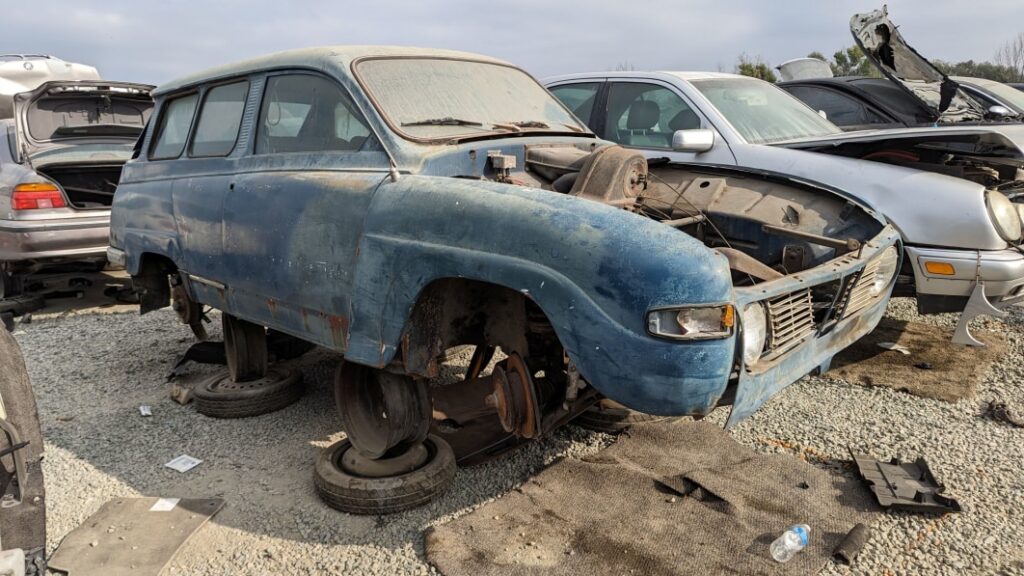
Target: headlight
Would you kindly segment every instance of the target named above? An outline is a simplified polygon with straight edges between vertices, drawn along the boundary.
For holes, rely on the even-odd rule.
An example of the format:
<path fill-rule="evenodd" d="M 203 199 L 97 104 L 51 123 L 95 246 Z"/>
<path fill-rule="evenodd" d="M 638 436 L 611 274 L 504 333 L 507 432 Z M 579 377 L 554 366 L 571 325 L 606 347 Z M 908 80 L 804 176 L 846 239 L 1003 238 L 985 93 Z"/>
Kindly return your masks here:
<path fill-rule="evenodd" d="M 767 336 L 767 323 L 764 308 L 760 303 L 751 303 L 743 310 L 742 317 L 743 339 L 743 359 L 746 366 L 753 366 L 760 358 L 764 348 Z"/>
<path fill-rule="evenodd" d="M 878 258 L 878 266 L 872 283 L 868 291 L 872 297 L 876 297 L 882 294 L 893 278 L 898 271 L 899 257 L 899 253 L 895 246 L 890 246 L 884 250 Z"/>
<path fill-rule="evenodd" d="M 993 222 L 997 231 L 1003 239 L 1009 242 L 1016 242 L 1020 240 L 1022 235 L 1022 220 L 1017 207 L 1006 196 L 999 192 L 989 190 L 986 194 L 986 202 Z"/>
<path fill-rule="evenodd" d="M 677 308 L 653 310 L 648 313 L 647 321 L 648 331 L 653 335 L 676 339 L 719 339 L 731 336 L 735 323 L 735 311 L 732 305 L 727 305 L 717 306 Z"/>

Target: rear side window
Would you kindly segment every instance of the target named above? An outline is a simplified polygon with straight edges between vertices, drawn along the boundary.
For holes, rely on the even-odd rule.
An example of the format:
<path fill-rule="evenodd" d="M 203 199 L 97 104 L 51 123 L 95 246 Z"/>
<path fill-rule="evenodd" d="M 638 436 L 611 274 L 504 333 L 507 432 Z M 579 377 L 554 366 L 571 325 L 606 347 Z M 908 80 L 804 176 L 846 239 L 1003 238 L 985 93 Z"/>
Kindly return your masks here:
<path fill-rule="evenodd" d="M 368 141 L 375 141 L 366 121 L 340 86 L 325 78 L 308 74 L 273 76 L 268 79 L 258 123 L 256 154 L 326 151 L 361 151 Z"/>
<path fill-rule="evenodd" d="M 170 101 L 164 106 L 159 123 L 155 141 L 150 154 L 150 159 L 166 159 L 179 157 L 184 149 L 198 100 L 198 94 L 190 94 Z"/>
<path fill-rule="evenodd" d="M 248 93 L 248 81 L 244 81 L 213 87 L 207 91 L 199 115 L 190 151 L 190 156 L 227 156 L 234 148 L 236 143 Z"/>
<path fill-rule="evenodd" d="M 600 87 L 600 83 L 596 82 L 556 86 L 549 90 L 570 109 L 575 116 L 593 129 L 593 125 L 590 122 L 591 116 L 597 93 Z"/>

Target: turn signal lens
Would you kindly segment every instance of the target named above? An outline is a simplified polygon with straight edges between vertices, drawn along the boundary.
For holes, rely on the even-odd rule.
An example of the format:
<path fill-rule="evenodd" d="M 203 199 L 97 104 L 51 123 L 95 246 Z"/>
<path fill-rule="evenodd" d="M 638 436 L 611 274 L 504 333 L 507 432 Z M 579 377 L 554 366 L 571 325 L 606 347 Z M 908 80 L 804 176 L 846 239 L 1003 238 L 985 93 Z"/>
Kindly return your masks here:
<path fill-rule="evenodd" d="M 11 198 L 12 210 L 28 210 L 58 208 L 62 208 L 67 206 L 63 195 L 57 187 L 49 183 L 18 184 L 14 189 Z"/>
<path fill-rule="evenodd" d="M 928 273 L 939 275 L 955 275 L 955 269 L 953 265 L 945 262 L 929 262 L 925 262 L 925 268 Z"/>
<path fill-rule="evenodd" d="M 732 335 L 736 320 L 735 308 L 730 304 L 718 306 L 696 307 L 663 309 L 650 311 L 647 318 L 648 331 L 653 335 L 676 339 L 710 339 L 727 338 Z"/>

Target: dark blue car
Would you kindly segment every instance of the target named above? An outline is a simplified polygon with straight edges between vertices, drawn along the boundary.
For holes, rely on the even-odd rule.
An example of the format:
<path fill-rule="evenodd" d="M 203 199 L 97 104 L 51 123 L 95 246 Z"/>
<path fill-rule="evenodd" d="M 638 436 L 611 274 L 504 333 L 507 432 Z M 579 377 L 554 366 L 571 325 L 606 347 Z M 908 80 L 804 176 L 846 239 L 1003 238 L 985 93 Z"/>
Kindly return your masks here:
<path fill-rule="evenodd" d="M 231 381 L 256 381 L 266 376 L 266 328 L 343 353 L 335 393 L 348 439 L 329 449 L 317 466 L 317 487 L 330 504 L 354 512 L 392 511 L 424 501 L 443 487 L 455 471 L 451 443 L 460 455 L 485 453 L 507 437 L 536 439 L 605 398 L 650 414 L 704 416 L 719 405 L 732 404 L 731 424 L 747 416 L 778 390 L 831 360 L 834 354 L 874 328 L 885 308 L 901 258 L 897 232 L 875 213 L 840 191 L 768 172 L 647 160 L 640 154 L 600 140 L 526 72 L 498 60 L 459 52 L 390 47 L 329 47 L 286 52 L 214 69 L 159 87 L 154 115 L 123 175 L 114 201 L 109 256 L 133 275 L 145 312 L 170 304 L 195 326 L 202 305 L 222 310 Z M 473 351 L 463 382 L 438 387 L 430 382 L 454 348 Z"/>

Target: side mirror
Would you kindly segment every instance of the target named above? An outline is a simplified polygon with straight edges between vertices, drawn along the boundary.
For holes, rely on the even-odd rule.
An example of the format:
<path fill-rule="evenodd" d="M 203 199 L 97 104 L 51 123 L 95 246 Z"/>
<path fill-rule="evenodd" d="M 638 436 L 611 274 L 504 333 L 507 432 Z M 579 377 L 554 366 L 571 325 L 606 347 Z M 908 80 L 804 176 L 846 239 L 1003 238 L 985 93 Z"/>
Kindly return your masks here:
<path fill-rule="evenodd" d="M 996 117 L 1005 117 L 1013 115 L 1012 111 L 1005 107 L 1001 105 L 992 105 L 988 110 L 989 115 Z"/>
<path fill-rule="evenodd" d="M 699 153 L 705 152 L 711 149 L 715 142 L 715 131 L 708 129 L 689 129 L 675 131 L 672 138 L 672 150 L 679 152 Z"/>
<path fill-rule="evenodd" d="M 817 112 L 820 117 L 827 120 L 828 118 L 827 113 L 823 110 L 818 110 Z"/>

